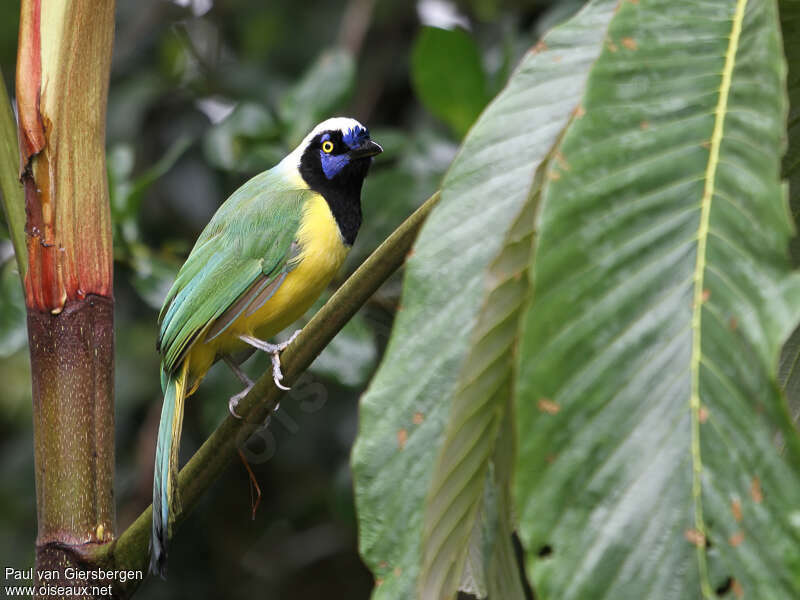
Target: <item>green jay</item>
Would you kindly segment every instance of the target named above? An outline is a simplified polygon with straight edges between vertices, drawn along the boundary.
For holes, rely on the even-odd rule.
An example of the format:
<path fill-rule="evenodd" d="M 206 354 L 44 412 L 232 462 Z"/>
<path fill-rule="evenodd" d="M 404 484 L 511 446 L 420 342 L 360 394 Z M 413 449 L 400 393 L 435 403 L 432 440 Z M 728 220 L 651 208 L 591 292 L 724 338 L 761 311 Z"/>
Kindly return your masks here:
<path fill-rule="evenodd" d="M 159 316 L 160 329 L 157 347 L 161 355 L 161 377 L 163 401 L 155 458 L 150 571 L 165 576 L 169 538 L 178 506 L 177 487 L 178 457 L 185 399 L 194 392 L 210 367 L 220 358 L 227 362 L 247 387 L 229 400 L 229 410 L 234 416 L 237 403 L 253 385 L 239 369 L 235 357 L 246 355 L 249 348 L 270 353 L 274 383 L 283 390 L 279 354 L 295 337 L 280 345 L 266 342 L 294 322 L 313 304 L 342 264 L 355 239 L 362 220 L 360 198 L 362 185 L 374 156 L 382 151 L 364 126 L 352 118 L 331 118 L 317 125 L 300 144 L 277 165 L 247 181 L 221 205 L 199 237 L 167 295 Z"/>

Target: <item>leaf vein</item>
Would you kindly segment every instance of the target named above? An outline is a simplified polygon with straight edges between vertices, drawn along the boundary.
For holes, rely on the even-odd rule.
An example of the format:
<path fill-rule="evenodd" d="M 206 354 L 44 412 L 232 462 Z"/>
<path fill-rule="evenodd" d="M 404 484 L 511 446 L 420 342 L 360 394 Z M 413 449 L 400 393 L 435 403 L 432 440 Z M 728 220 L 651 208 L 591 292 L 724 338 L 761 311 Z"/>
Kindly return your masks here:
<path fill-rule="evenodd" d="M 723 139 L 723 128 L 732 82 L 732 78 L 747 0 L 737 0 L 721 81 L 709 156 L 706 171 L 704 191 L 701 201 L 701 215 L 698 231 L 698 247 L 694 278 L 694 300 L 692 310 L 692 343 L 690 363 L 691 377 L 690 409 L 691 417 L 692 495 L 694 503 L 695 529 L 703 535 L 707 535 L 703 515 L 702 492 L 702 461 L 699 435 L 700 389 L 699 374 L 700 370 L 702 310 L 707 247 L 709 231 L 711 206 L 715 187 L 715 178 L 719 163 L 720 150 Z M 712 593 L 709 577 L 705 548 L 703 545 L 697 545 L 696 553 L 698 564 L 701 593 L 706 598 L 710 598 Z"/>

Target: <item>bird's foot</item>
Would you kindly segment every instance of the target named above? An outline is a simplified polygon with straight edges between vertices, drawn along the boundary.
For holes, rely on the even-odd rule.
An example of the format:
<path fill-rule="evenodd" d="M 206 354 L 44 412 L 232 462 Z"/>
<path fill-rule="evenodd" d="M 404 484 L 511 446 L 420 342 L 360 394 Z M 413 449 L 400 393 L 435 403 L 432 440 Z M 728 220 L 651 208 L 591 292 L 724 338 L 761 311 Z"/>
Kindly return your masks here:
<path fill-rule="evenodd" d="M 224 361 L 230 368 L 239 380 L 245 387 L 242 391 L 230 397 L 228 404 L 229 411 L 232 416 L 238 419 L 244 418 L 236 412 L 235 409 L 242 398 L 244 398 L 254 385 L 254 383 L 240 367 L 236 363 L 231 357 L 226 355 L 222 357 Z"/>
<path fill-rule="evenodd" d="M 278 351 L 271 353 L 271 358 L 273 370 L 273 380 L 276 386 L 280 389 L 287 391 L 291 389 L 280 382 L 284 377 L 281 370 L 280 360 Z"/>
<path fill-rule="evenodd" d="M 302 330 L 296 330 L 289 338 L 289 339 L 283 342 L 274 345 L 279 352 L 284 350 L 295 340 Z"/>
<path fill-rule="evenodd" d="M 279 355 L 299 334 L 301 330 L 296 330 L 289 339 L 281 343 L 276 344 L 272 344 L 248 335 L 239 335 L 240 339 L 246 343 L 271 355 L 271 359 L 273 370 L 273 381 L 278 388 L 287 391 L 291 389 L 281 383 L 284 377 L 281 370 L 280 359 Z"/>
<path fill-rule="evenodd" d="M 243 390 L 236 394 L 230 397 L 228 404 L 229 411 L 232 416 L 238 419 L 244 418 L 235 411 L 235 410 L 238 405 L 239 401 L 247 395 L 252 388 L 254 384 L 252 382 L 243 389 Z"/>

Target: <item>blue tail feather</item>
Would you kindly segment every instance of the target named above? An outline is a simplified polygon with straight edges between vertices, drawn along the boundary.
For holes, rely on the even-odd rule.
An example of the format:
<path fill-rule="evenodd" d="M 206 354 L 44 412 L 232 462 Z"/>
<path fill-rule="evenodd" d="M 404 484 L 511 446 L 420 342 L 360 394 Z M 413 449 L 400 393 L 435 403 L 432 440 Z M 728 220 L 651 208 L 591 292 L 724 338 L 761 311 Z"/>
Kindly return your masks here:
<path fill-rule="evenodd" d="M 166 577 L 167 556 L 169 539 L 172 532 L 172 523 L 178 502 L 177 491 L 178 453 L 182 424 L 185 389 L 186 365 L 177 373 L 169 374 L 162 371 L 162 386 L 164 397 L 158 434 L 154 472 L 153 505 L 150 572 Z"/>

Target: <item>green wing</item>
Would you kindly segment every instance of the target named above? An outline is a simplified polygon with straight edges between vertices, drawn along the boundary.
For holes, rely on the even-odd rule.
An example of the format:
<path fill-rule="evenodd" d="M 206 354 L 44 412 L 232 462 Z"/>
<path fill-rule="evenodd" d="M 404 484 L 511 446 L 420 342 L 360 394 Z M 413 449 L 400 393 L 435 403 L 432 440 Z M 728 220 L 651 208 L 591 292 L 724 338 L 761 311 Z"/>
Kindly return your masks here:
<path fill-rule="evenodd" d="M 294 242 L 301 217 L 303 204 L 311 191 L 289 186 L 277 167 L 250 180 L 240 188 L 222 205 L 201 234 L 195 246 L 184 264 L 167 296 L 159 317 L 160 331 L 158 345 L 166 372 L 173 372 L 201 333 L 206 333 L 210 337 L 218 335 L 241 313 L 265 302 L 277 288 L 294 264 L 292 260 L 296 250 Z"/>

